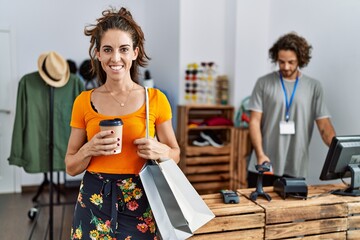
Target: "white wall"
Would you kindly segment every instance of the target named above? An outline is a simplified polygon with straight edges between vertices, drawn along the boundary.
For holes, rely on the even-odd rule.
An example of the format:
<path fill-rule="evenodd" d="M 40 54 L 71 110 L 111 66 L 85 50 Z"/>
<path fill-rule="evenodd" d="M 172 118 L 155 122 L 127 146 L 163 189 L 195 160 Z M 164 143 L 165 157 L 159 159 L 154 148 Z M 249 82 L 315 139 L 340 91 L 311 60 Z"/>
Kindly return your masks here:
<path fill-rule="evenodd" d="M 232 102 L 237 109 L 243 99 L 251 94 L 255 82 L 258 77 L 265 74 L 269 71 L 268 51 L 269 45 L 270 19 L 270 5 L 271 1 L 253 0 L 242 0 L 237 1 L 236 14 L 236 25 L 235 68 L 235 73 L 233 93 L 234 97 Z"/>
<path fill-rule="evenodd" d="M 145 15 L 147 31 L 145 36 L 146 40 L 146 48 L 151 58 L 148 68 L 157 88 L 159 88 L 166 93 L 173 110 L 173 125 L 176 126 L 176 108 L 179 96 L 178 86 L 179 66 L 179 44 L 180 40 L 179 35 L 180 7 L 179 0 L 174 0 L 170 1 L 166 0 L 152 0 L 150 4 L 147 5 Z"/>
<path fill-rule="evenodd" d="M 228 63 L 234 59 L 234 54 L 235 22 L 233 17 L 235 8 L 227 7 L 234 5 L 234 1 L 204 0 L 180 0 L 180 67 L 181 71 L 179 77 L 180 78 L 179 95 L 179 103 L 185 104 L 184 95 L 184 87 L 185 71 L 189 63 L 214 62 L 217 66 L 217 74 L 221 75 L 226 73 L 231 74 L 235 65 Z"/>
<path fill-rule="evenodd" d="M 158 0 L 151 1 L 141 0 L 124 0 L 100 1 L 96 0 L 56 1 L 35 0 L 31 1 L 19 0 L 8 1 L 0 0 L 0 25 L 10 25 L 15 32 L 16 70 L 18 80 L 24 74 L 36 70 L 37 59 L 42 51 L 55 50 L 79 63 L 88 56 L 89 39 L 83 35 L 84 26 L 95 21 L 101 10 L 110 5 L 117 6 L 123 5 L 129 8 L 145 33 L 147 50 L 152 60 L 149 67 L 156 84 L 166 91 L 173 107 L 183 100 L 184 71 L 188 62 L 215 61 L 218 65 L 218 73 L 229 75 L 231 88 L 231 103 L 237 108 L 243 98 L 250 94 L 257 78 L 275 68 L 269 63 L 267 51 L 278 36 L 293 30 L 306 37 L 314 47 L 312 60 L 304 72 L 320 80 L 323 84 L 328 105 L 333 116 L 333 121 L 338 134 L 355 134 L 360 132 L 356 121 L 359 117 L 356 104 L 360 97 L 357 93 L 360 82 L 355 80 L 359 74 L 360 59 L 359 34 L 360 16 L 360 1 L 354 0 L 271 0 L 267 1 L 257 0 L 181 0 L 174 1 Z M 311 161 L 309 183 L 316 183 L 327 150 L 315 129 L 310 149 Z M 30 174 L 24 176 L 23 183 L 31 185 L 42 180 L 41 176 L 34 180 Z"/>

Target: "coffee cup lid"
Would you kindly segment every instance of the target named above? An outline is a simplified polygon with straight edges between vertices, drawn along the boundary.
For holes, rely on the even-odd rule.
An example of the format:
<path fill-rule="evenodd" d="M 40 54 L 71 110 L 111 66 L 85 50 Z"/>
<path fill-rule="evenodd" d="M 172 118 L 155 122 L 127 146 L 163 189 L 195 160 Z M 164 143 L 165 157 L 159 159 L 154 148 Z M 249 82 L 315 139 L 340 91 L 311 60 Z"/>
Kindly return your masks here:
<path fill-rule="evenodd" d="M 103 126 L 119 126 L 123 125 L 123 123 L 121 119 L 120 118 L 116 118 L 114 119 L 104 120 L 100 121 L 100 124 L 98 125 Z"/>

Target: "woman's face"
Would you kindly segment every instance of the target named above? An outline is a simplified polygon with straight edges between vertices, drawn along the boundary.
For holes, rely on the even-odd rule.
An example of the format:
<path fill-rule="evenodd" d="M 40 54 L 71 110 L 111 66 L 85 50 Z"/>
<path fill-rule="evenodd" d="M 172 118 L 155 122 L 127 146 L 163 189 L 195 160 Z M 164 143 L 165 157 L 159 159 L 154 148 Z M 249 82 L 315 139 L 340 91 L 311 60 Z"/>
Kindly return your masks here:
<path fill-rule="evenodd" d="M 138 47 L 133 51 L 133 44 L 129 34 L 123 31 L 116 29 L 110 29 L 105 32 L 101 40 L 101 45 L 99 50 L 98 48 L 96 54 L 98 59 L 101 63 L 103 69 L 107 75 L 107 79 L 118 79 L 130 78 L 130 70 L 132 65 L 132 61 L 136 59 L 138 55 Z"/>

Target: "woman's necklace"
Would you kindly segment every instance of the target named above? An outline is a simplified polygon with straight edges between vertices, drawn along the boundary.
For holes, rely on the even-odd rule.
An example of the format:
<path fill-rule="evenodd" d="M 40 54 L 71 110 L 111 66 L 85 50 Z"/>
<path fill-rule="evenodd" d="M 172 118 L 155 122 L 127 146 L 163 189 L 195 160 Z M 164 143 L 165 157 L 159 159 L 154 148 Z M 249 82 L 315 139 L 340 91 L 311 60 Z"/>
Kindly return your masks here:
<path fill-rule="evenodd" d="M 124 102 L 120 102 L 107 88 L 105 83 L 104 85 L 105 89 L 106 89 L 114 100 L 120 104 L 120 107 L 125 107 L 126 104 L 128 100 L 131 93 L 135 86 L 134 81 L 131 88 L 128 92 L 130 93 L 128 93 Z"/>

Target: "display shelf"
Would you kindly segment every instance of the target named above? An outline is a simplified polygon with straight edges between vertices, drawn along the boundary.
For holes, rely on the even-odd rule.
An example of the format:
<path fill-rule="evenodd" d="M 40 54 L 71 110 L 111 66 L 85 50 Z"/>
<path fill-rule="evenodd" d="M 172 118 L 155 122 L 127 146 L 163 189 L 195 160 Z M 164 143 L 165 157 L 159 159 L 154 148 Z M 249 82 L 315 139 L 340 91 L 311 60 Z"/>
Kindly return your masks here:
<path fill-rule="evenodd" d="M 180 166 L 189 180 L 197 191 L 201 194 L 218 192 L 222 189 L 231 189 L 234 185 L 234 165 L 233 161 L 234 157 L 234 135 L 235 137 L 234 127 L 229 125 L 205 126 L 200 123 L 208 119 L 216 117 L 222 117 L 231 120 L 233 119 L 234 109 L 231 105 L 183 105 L 178 107 L 178 117 L 177 136 L 181 151 L 181 155 Z M 210 131 L 223 141 L 223 147 L 205 146 L 197 146 L 193 145 L 193 141 L 199 137 L 202 131 Z"/>

